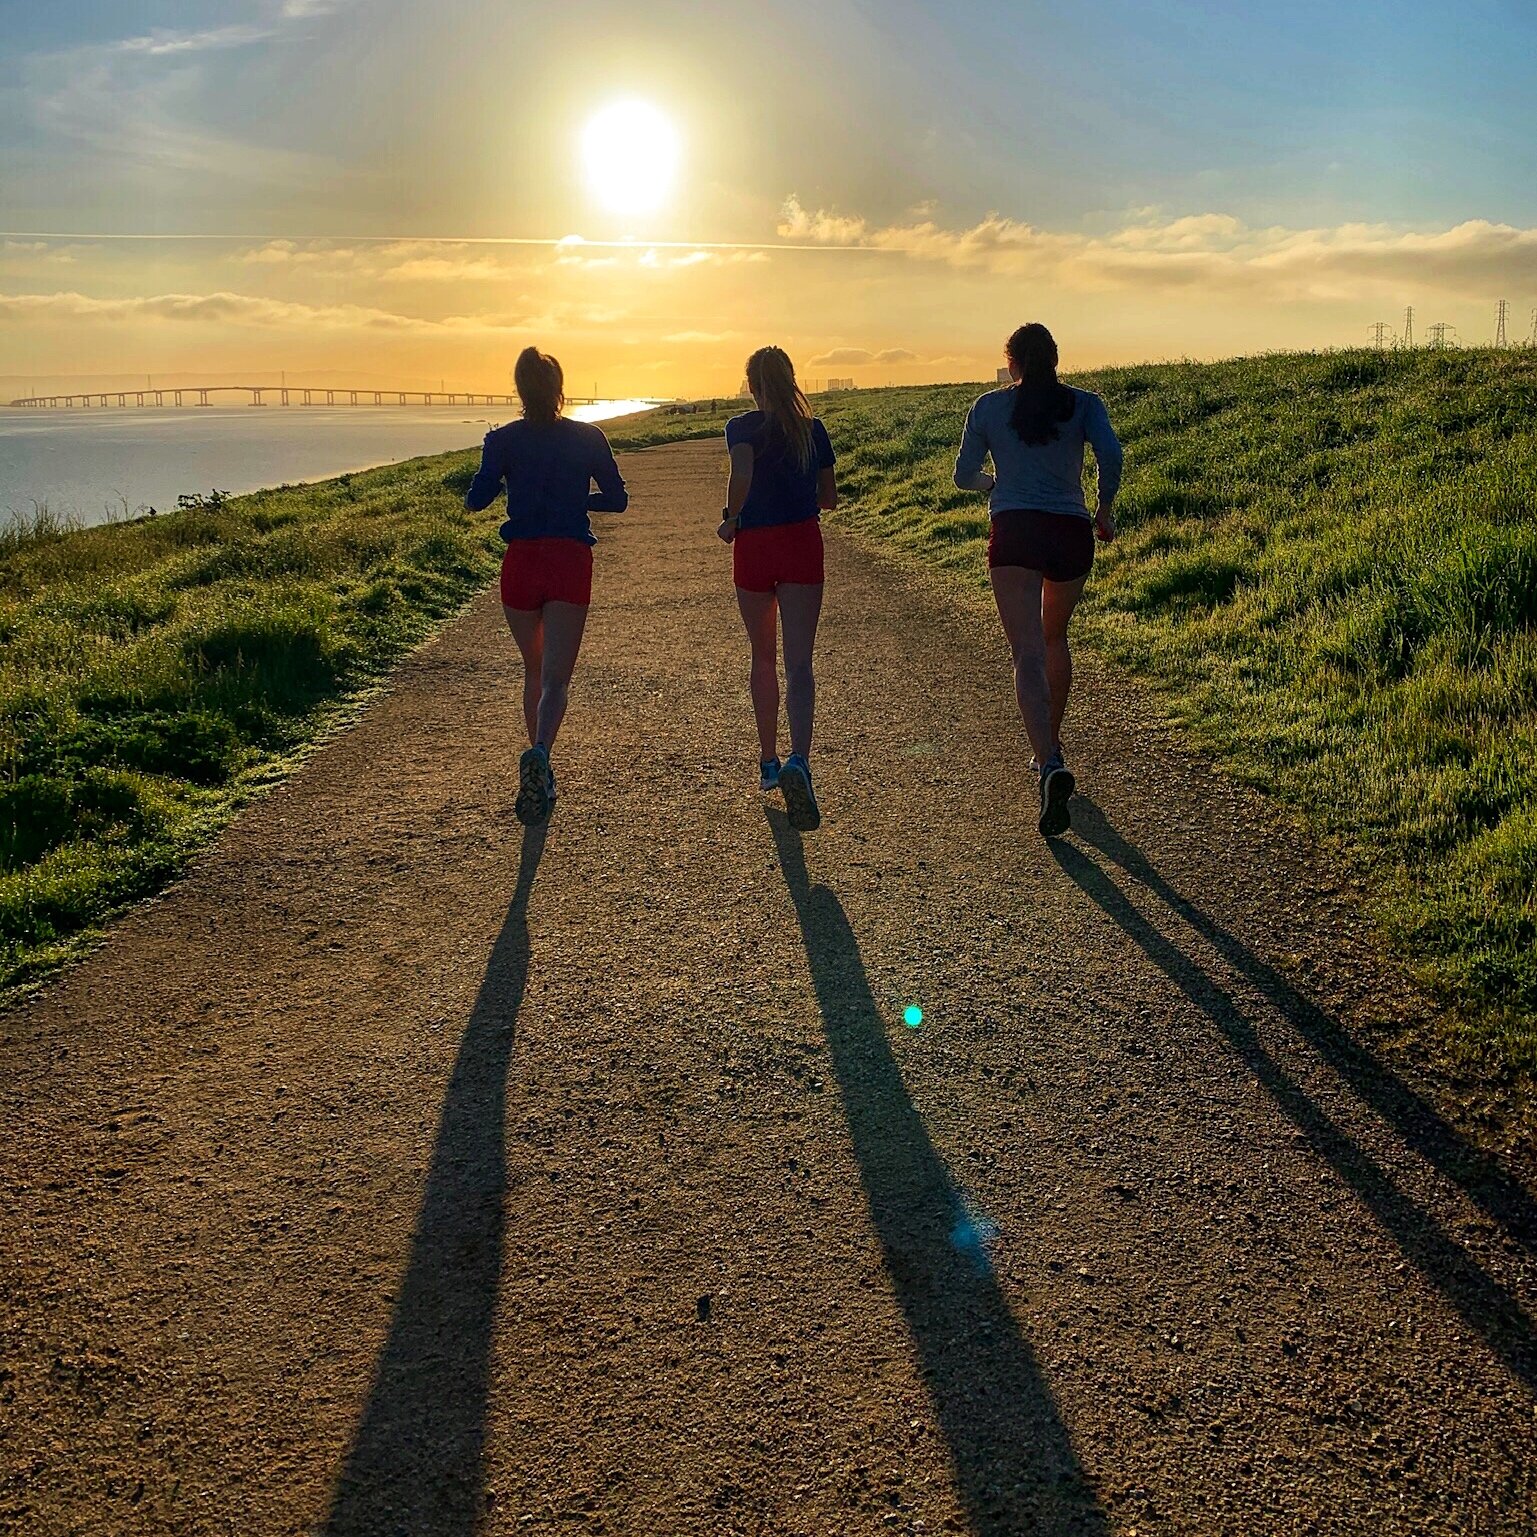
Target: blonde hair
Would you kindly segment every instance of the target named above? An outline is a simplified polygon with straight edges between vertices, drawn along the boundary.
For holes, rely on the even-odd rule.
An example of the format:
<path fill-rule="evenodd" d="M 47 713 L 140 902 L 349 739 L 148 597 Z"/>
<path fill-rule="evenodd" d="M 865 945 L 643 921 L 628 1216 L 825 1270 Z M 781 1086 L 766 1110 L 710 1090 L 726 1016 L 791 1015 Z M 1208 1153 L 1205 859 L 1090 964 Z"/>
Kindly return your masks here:
<path fill-rule="evenodd" d="M 776 345 L 758 349 L 747 359 L 746 374 L 749 388 L 761 405 L 770 426 L 785 442 L 802 469 L 810 468 L 814 457 L 812 426 L 813 413 L 806 397 L 796 382 L 793 365 L 787 354 Z"/>
<path fill-rule="evenodd" d="M 523 415 L 527 420 L 549 423 L 559 419 L 564 407 L 563 371 L 557 359 L 529 346 L 518 357 L 514 372 L 515 387 L 522 403 Z"/>

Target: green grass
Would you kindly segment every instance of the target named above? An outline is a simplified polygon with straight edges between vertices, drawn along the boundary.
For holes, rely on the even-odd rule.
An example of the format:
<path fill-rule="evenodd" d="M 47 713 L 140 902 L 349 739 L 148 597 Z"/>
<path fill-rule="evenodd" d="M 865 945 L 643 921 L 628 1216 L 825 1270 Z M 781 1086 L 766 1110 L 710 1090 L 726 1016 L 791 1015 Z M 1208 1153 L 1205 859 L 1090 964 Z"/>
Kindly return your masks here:
<path fill-rule="evenodd" d="M 9 990 L 33 980 L 75 952 L 110 912 L 161 887 L 255 788 L 270 781 L 411 647 L 492 577 L 499 554 L 498 513 L 467 515 L 436 457 L 304 487 L 282 488 L 141 522 L 72 530 L 49 518 L 0 536 L 0 987 Z"/>
<path fill-rule="evenodd" d="M 1103 394 L 1129 454 L 1119 541 L 1100 554 L 1083 613 L 1083 638 L 1148 683 L 1187 735 L 1235 774 L 1300 811 L 1364 881 L 1383 931 L 1450 1006 L 1453 1038 L 1493 1069 L 1537 1070 L 1537 352 L 1360 352 L 1110 369 L 1074 380 Z M 949 480 L 962 416 L 976 386 L 831 396 L 818 404 L 839 451 L 844 504 L 834 521 L 983 589 L 986 518 L 982 498 L 955 491 Z M 658 419 L 646 433 L 692 436 L 716 423 L 688 417 Z"/>
<path fill-rule="evenodd" d="M 1103 393 L 1129 452 L 1120 541 L 1100 554 L 1082 617 L 1083 639 L 1142 678 L 1194 742 L 1239 776 L 1301 812 L 1365 883 L 1383 931 L 1449 1004 L 1455 1039 L 1494 1070 L 1537 1071 L 1537 352 L 1417 352 L 1294 356 L 1109 370 L 1075 380 Z M 0 983 L 26 982 L 68 954 L 116 907 L 158 888 L 255 786 L 268 782 L 409 648 L 494 574 L 498 512 L 467 516 L 458 505 L 474 456 L 460 453 L 141 523 L 0 540 Z M 949 483 L 962 414 L 979 386 L 943 386 L 826 396 L 816 403 L 840 452 L 841 526 L 945 572 L 974 595 L 984 591 L 985 506 Z M 732 407 L 709 413 L 640 416 L 610 428 L 620 449 L 718 435 Z"/>

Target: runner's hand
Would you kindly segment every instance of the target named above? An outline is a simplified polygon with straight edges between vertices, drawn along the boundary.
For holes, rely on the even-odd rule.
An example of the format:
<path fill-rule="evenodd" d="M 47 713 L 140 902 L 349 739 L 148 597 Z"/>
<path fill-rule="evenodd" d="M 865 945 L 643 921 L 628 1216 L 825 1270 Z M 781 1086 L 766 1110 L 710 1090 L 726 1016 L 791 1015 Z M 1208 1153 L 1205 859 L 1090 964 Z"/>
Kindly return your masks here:
<path fill-rule="evenodd" d="M 1101 542 L 1108 543 L 1115 539 L 1117 532 L 1116 522 L 1112 509 L 1103 506 L 1098 509 L 1095 519 L 1095 529 L 1096 535 Z"/>
<path fill-rule="evenodd" d="M 717 530 L 718 537 L 724 542 L 728 544 L 732 543 L 738 531 L 738 518 L 728 516 L 723 518 Z"/>

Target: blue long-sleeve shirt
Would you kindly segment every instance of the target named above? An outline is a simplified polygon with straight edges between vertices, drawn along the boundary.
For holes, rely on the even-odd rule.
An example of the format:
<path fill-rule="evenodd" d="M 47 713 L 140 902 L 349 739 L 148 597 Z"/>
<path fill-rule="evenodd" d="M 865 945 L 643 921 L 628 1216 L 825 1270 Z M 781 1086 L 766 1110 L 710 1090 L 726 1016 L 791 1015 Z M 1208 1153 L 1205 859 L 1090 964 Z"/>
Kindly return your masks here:
<path fill-rule="evenodd" d="M 1097 468 L 1099 501 L 1110 502 L 1122 483 L 1123 451 L 1099 395 L 1069 387 L 1075 399 L 1073 414 L 1060 424 L 1057 439 L 1044 445 L 1025 444 L 1010 424 L 1015 398 L 1015 386 L 991 391 L 978 399 L 969 411 L 953 475 L 959 489 L 981 490 L 984 458 L 991 453 L 996 479 L 989 498 L 990 515 L 1009 510 L 1038 510 L 1089 517 L 1082 486 L 1085 442 L 1093 448 Z"/>
<path fill-rule="evenodd" d="M 562 418 L 548 424 L 518 420 L 490 432 L 484 440 L 482 463 L 466 495 L 466 508 L 476 512 L 489 506 L 506 485 L 509 514 L 500 531 L 504 541 L 554 537 L 596 543 L 589 516 L 590 512 L 624 512 L 629 498 L 605 434 L 595 425 Z"/>

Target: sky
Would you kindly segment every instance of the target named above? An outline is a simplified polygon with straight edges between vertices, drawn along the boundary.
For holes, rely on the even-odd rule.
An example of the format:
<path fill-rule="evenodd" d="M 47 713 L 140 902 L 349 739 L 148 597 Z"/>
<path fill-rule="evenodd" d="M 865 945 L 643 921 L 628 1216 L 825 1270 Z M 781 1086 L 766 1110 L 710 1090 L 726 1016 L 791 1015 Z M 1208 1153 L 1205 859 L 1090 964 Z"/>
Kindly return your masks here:
<path fill-rule="evenodd" d="M 1286 0 L 1051 0 L 719 0 L 559 0 L 0 0 L 0 392 L 130 378 L 290 379 L 506 390 L 517 350 L 536 343 L 562 358 L 572 394 L 672 396 L 731 392 L 752 347 L 783 344 L 808 382 L 839 376 L 867 384 L 991 378 L 1006 334 L 1026 319 L 1052 326 L 1067 370 L 1118 362 L 1366 344 L 1373 322 L 1447 323 L 1466 344 L 1490 340 L 1497 300 L 1509 299 L 1511 338 L 1529 336 L 1537 303 L 1537 106 L 1526 64 L 1537 52 L 1537 8 L 1527 0 Z M 583 148 L 592 119 L 621 102 L 642 102 L 672 133 L 673 177 L 662 186 L 669 142 L 626 131 Z"/>

